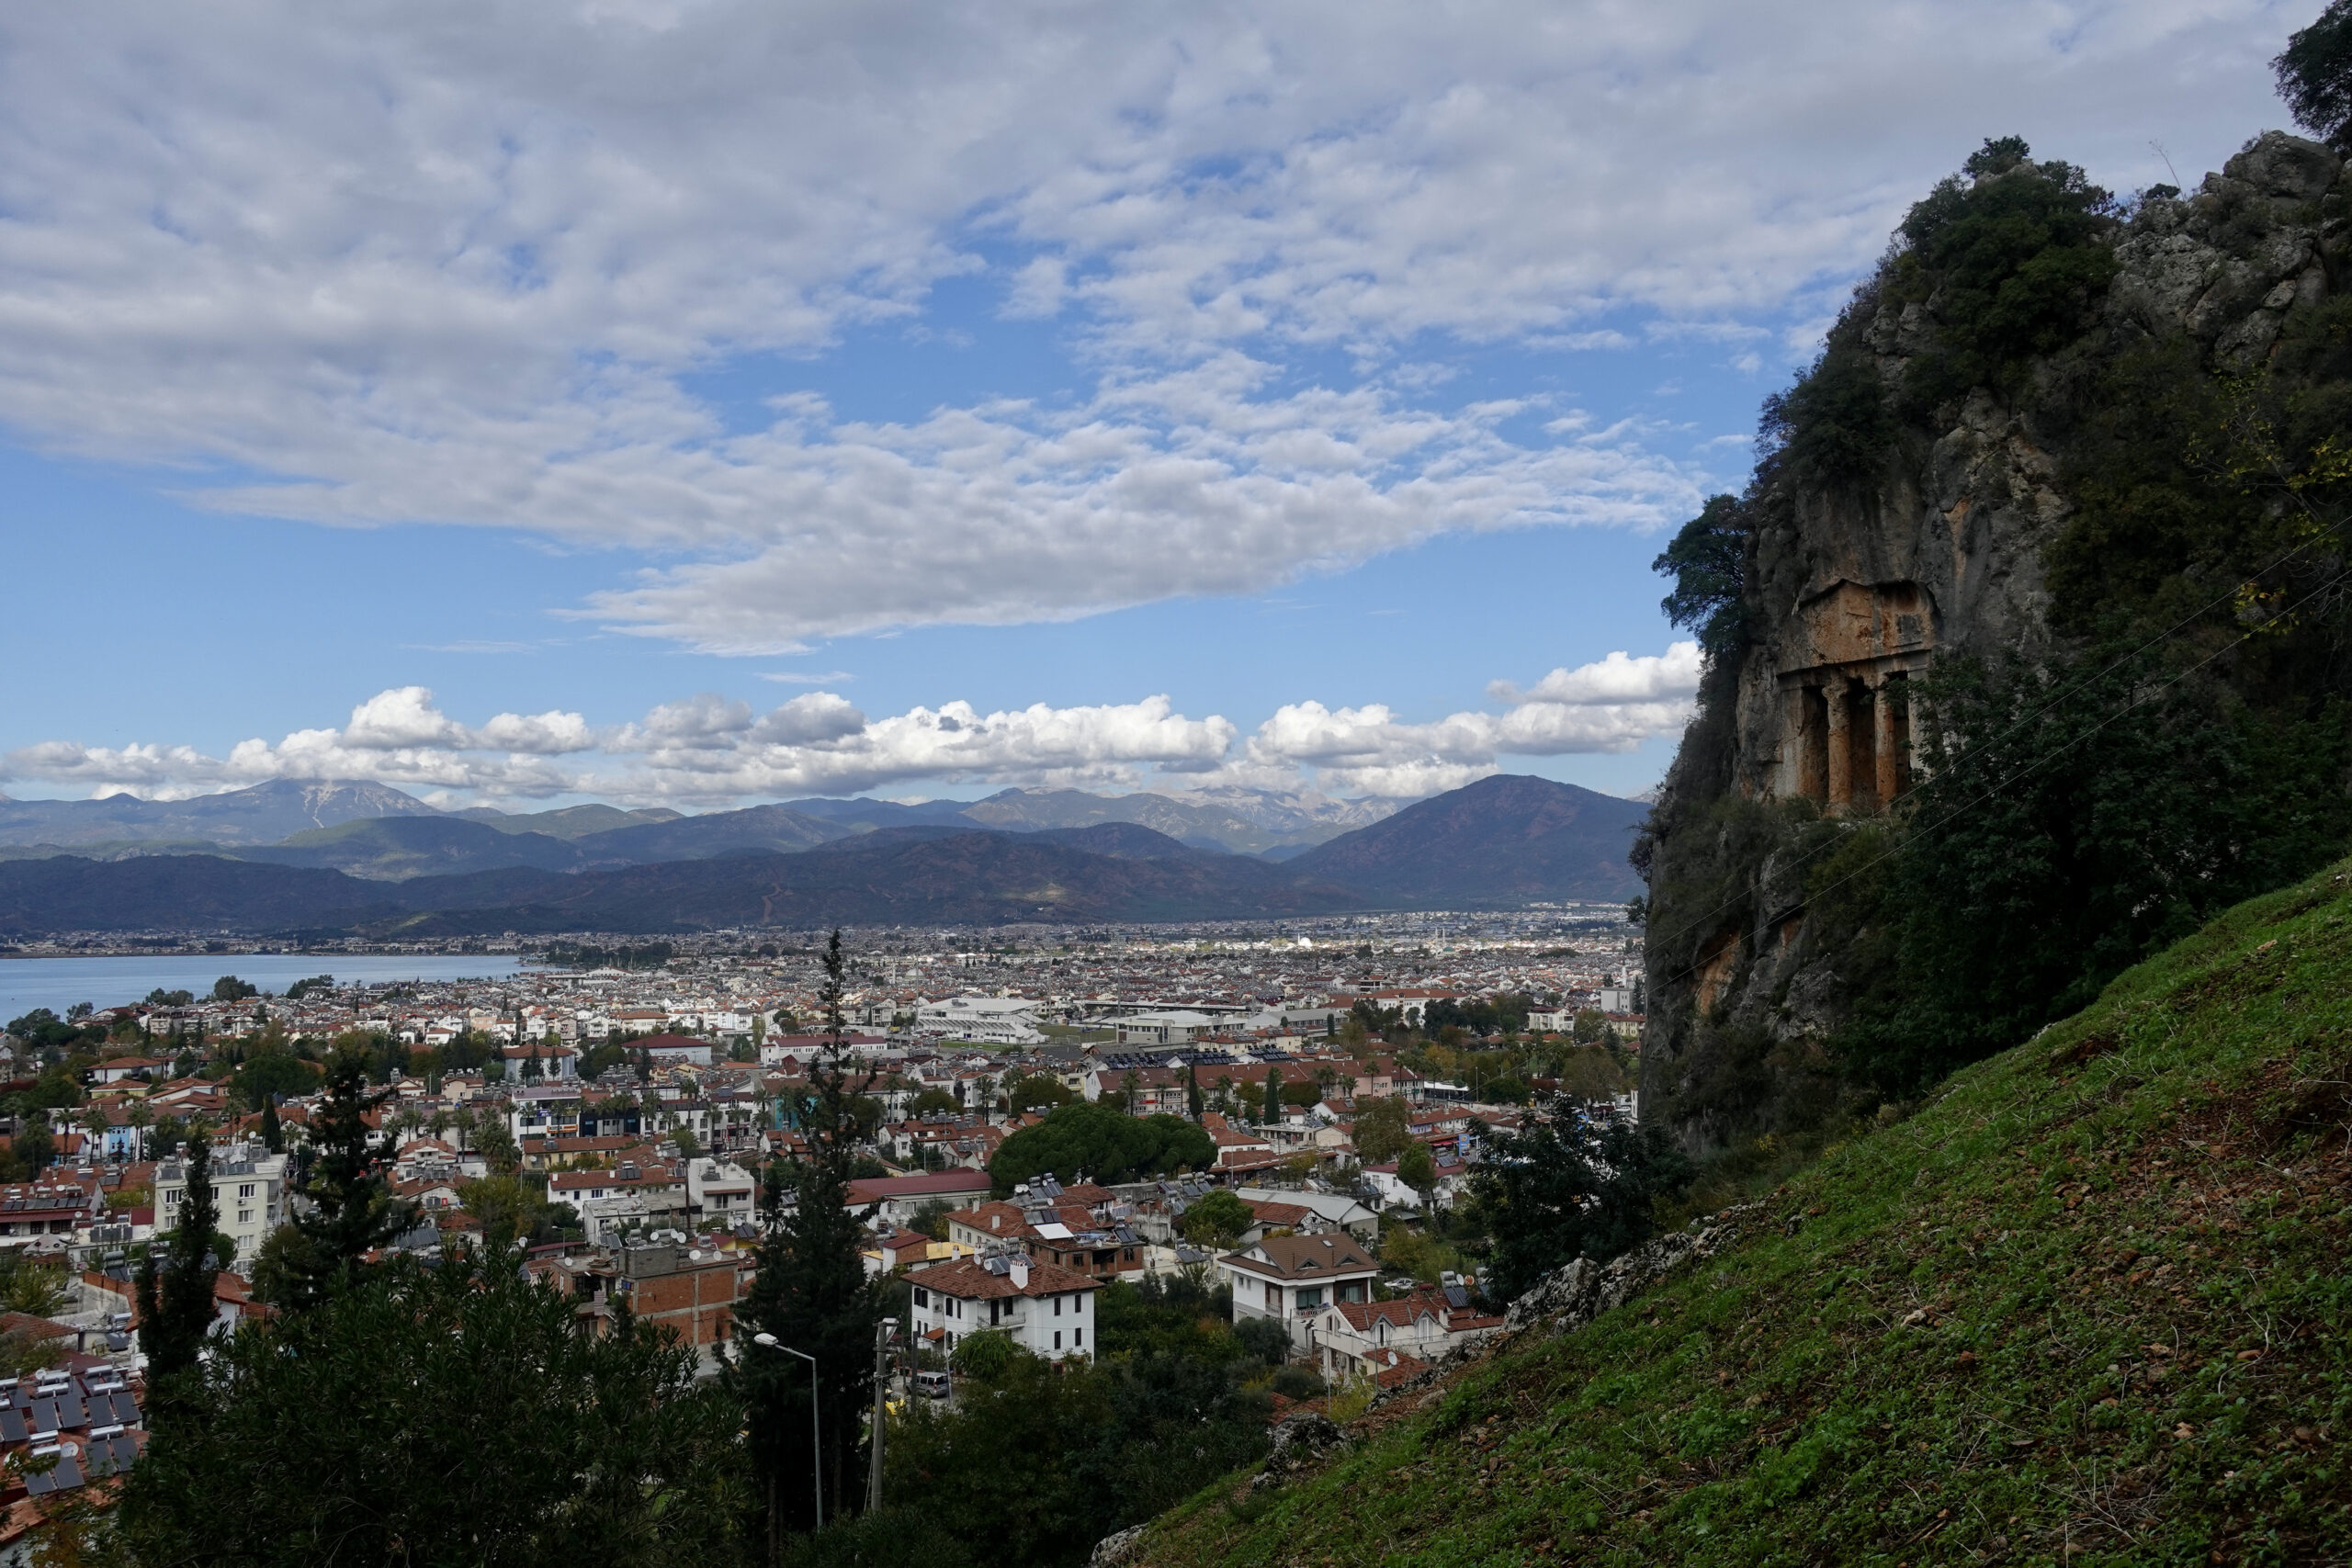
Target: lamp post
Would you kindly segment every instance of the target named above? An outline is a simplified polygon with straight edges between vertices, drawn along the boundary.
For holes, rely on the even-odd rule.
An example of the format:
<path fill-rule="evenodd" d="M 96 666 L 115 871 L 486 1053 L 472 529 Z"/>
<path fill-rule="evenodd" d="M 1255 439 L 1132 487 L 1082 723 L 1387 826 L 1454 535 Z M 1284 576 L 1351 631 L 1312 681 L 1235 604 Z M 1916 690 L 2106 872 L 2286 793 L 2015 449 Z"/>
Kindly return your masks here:
<path fill-rule="evenodd" d="M 875 1391 L 870 1454 L 868 1512 L 877 1512 L 881 1506 L 888 1388 L 888 1356 L 890 1340 L 897 1326 L 897 1318 L 886 1315 L 877 1322 L 876 1340 Z"/>
<path fill-rule="evenodd" d="M 752 1343 L 761 1348 L 793 1355 L 808 1362 L 811 1368 L 812 1456 L 814 1470 L 815 1522 L 817 1529 L 822 1529 L 821 1427 L 820 1424 L 817 1362 L 813 1356 L 783 1344 L 771 1333 L 762 1332 L 752 1336 Z"/>

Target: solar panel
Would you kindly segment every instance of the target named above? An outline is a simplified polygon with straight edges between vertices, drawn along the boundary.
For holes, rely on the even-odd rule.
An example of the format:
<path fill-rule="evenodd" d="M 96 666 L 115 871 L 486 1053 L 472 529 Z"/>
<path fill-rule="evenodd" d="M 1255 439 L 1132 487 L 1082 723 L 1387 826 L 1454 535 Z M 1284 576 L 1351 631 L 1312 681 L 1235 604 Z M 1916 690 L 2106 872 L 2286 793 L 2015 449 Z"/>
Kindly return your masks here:
<path fill-rule="evenodd" d="M 26 1475 L 28 1492 L 37 1497 L 84 1484 L 85 1477 L 74 1457 L 69 1454 L 61 1454 L 54 1468 L 49 1472 Z"/>

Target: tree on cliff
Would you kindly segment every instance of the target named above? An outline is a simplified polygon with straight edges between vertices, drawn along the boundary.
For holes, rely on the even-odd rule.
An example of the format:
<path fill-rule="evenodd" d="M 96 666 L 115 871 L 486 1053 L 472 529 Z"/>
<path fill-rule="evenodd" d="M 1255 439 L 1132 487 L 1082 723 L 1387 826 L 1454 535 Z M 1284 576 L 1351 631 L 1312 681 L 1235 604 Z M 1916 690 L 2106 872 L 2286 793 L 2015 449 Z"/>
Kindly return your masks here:
<path fill-rule="evenodd" d="M 2287 49 L 2273 62 L 2279 90 L 2298 123 L 2340 150 L 2352 151 L 2352 0 L 2334 0 L 2316 20 L 2290 37 Z"/>
<path fill-rule="evenodd" d="M 1687 523 L 1653 563 L 1653 570 L 1672 579 L 1673 588 L 1661 604 L 1671 625 L 1694 631 L 1703 650 L 1714 656 L 1737 649 L 1744 634 L 1743 603 L 1747 559 L 1753 531 L 1747 513 L 1736 498 L 1721 494 L 1709 501 L 1699 516 Z"/>
<path fill-rule="evenodd" d="M 1654 1204 L 1688 1183 L 1692 1168 L 1662 1129 L 1610 1123 L 1600 1127 L 1569 1122 L 1535 1125 L 1518 1137 L 1498 1138 L 1472 1184 L 1471 1210 L 1495 1241 L 1481 1288 L 1493 1302 L 1513 1300 L 1553 1270 L 1579 1257 L 1605 1262 L 1655 1235 Z"/>

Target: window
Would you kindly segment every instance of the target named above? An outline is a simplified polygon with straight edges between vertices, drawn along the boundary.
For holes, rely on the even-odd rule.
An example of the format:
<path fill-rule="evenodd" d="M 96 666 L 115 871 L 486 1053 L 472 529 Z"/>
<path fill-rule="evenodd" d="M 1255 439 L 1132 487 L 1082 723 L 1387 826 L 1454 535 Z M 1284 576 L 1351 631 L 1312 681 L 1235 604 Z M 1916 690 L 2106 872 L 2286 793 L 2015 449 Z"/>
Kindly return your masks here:
<path fill-rule="evenodd" d="M 920 1309 L 929 1306 L 928 1292 L 924 1289 L 918 1287 L 913 1290 L 913 1304 Z"/>
<path fill-rule="evenodd" d="M 1080 1327 L 1072 1330 L 1073 1348 L 1082 1348 L 1083 1340 L 1083 1328 Z"/>
<path fill-rule="evenodd" d="M 1296 1293 L 1296 1303 L 1299 1310 L 1306 1311 L 1319 1308 L 1322 1303 L 1322 1291 L 1320 1287 L 1299 1289 Z"/>
<path fill-rule="evenodd" d="M 1057 1295 L 1051 1298 L 1053 1304 L 1053 1310 L 1054 1315 L 1062 1315 L 1062 1298 Z"/>
<path fill-rule="evenodd" d="M 254 1195 L 254 1188 L 253 1184 L 248 1183 L 240 1185 L 238 1196 L 241 1200 L 249 1200 Z"/>
<path fill-rule="evenodd" d="M 1062 1335 L 1060 1331 L 1056 1331 L 1054 1335 L 1054 1348 L 1057 1351 L 1062 1348 Z"/>

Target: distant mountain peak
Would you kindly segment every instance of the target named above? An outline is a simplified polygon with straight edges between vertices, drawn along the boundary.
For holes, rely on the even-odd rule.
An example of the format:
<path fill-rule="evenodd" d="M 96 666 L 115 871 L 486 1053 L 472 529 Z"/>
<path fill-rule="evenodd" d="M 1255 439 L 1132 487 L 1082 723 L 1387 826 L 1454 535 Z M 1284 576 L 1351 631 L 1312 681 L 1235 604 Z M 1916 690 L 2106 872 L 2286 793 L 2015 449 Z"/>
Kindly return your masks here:
<path fill-rule="evenodd" d="M 1642 885 L 1625 858 L 1648 808 L 1637 803 L 1532 775 L 1497 774 L 1401 808 L 1380 821 L 1339 837 L 1286 862 L 1290 869 L 1409 903 L 1476 907 L 1570 899 L 1613 900 L 1633 896 Z"/>

